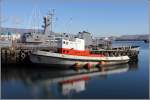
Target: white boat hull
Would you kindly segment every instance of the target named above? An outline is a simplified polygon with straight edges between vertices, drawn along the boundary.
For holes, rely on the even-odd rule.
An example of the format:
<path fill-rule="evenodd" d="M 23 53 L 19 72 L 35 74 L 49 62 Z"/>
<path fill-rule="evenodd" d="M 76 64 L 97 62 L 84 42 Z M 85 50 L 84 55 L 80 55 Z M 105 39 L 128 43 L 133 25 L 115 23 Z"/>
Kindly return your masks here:
<path fill-rule="evenodd" d="M 94 57 L 80 56 L 68 55 L 64 54 L 54 53 L 43 51 L 35 51 L 37 52 L 33 52 L 30 57 L 31 62 L 39 64 L 54 65 L 67 65 L 71 66 L 77 63 L 77 64 L 82 65 L 84 65 L 88 63 L 96 65 L 100 63 L 100 62 L 104 62 L 104 63 L 100 65 L 111 65 L 118 64 L 127 63 L 129 61 L 129 57 L 127 56 L 111 57 Z"/>

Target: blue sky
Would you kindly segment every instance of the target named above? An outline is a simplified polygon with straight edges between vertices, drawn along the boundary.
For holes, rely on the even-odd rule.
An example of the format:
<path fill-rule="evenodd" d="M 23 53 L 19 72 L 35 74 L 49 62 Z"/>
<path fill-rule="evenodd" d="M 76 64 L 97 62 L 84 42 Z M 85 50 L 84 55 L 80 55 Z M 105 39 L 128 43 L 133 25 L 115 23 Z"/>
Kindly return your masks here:
<path fill-rule="evenodd" d="M 149 14 L 148 12 L 149 6 L 148 7 L 149 1 L 147 0 L 1 0 L 1 7 L 2 27 L 7 27 L 30 28 L 33 27 L 33 23 L 38 23 L 37 25 L 41 26 L 43 23 L 43 19 L 41 18 L 47 14 L 49 10 L 54 9 L 55 9 L 55 17 L 57 17 L 57 21 L 56 19 L 54 23 L 53 31 L 58 32 L 67 32 L 75 34 L 80 31 L 81 31 L 85 30 L 90 32 L 95 36 L 107 36 L 114 35 L 119 36 L 117 35 L 136 34 L 148 34 L 148 22 L 149 22 L 148 18 Z M 35 18 L 34 13 L 34 9 L 38 9 L 37 13 L 38 17 Z"/>

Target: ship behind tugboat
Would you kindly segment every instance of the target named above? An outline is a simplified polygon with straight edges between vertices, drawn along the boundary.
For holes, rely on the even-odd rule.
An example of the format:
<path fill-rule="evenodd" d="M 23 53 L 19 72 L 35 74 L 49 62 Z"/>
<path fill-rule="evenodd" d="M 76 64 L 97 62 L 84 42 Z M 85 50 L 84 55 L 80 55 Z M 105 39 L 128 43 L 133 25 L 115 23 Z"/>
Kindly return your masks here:
<path fill-rule="evenodd" d="M 14 54 L 13 62 L 17 63 L 24 62 L 30 62 L 40 64 L 45 64 L 50 66 L 53 65 L 60 65 L 75 66 L 80 68 L 81 67 L 86 66 L 86 68 L 90 68 L 94 65 L 99 66 L 112 65 L 117 64 L 128 63 L 130 59 L 135 57 L 137 58 L 139 50 L 139 47 L 119 48 L 103 49 L 101 48 L 96 50 L 89 46 L 88 49 L 85 39 L 78 37 L 69 38 L 65 37 L 55 37 L 55 35 L 50 25 L 52 25 L 51 18 L 52 20 L 53 14 L 49 14 L 49 15 L 44 17 L 44 30 L 42 34 L 36 33 L 35 32 L 26 34 L 25 35 L 24 43 L 15 43 L 18 45 L 14 47 L 16 48 L 4 48 L 1 50 L 2 54 L 2 63 L 12 63 L 11 59 L 8 59 L 11 54 Z M 44 50 L 43 48 L 48 48 Z"/>

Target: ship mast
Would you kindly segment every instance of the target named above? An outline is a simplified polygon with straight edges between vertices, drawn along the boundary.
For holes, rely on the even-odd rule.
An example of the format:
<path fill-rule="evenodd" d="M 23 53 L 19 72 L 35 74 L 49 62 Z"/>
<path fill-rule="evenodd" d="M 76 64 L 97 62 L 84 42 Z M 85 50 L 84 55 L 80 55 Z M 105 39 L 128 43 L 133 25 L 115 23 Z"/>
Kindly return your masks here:
<path fill-rule="evenodd" d="M 40 12 L 38 8 L 36 6 L 34 9 L 33 15 L 34 13 L 33 18 L 33 22 L 34 20 L 33 26 L 34 30 L 34 34 L 38 34 L 39 32 L 39 20 Z"/>
<path fill-rule="evenodd" d="M 44 27 L 43 25 L 44 29 L 44 32 L 45 36 L 48 36 L 50 41 L 50 45 L 53 46 L 51 45 L 55 43 L 53 43 L 55 40 L 55 38 L 53 34 L 53 22 L 55 10 L 54 9 L 51 11 L 49 11 L 48 15 L 44 17 Z"/>
<path fill-rule="evenodd" d="M 44 32 L 45 34 L 49 34 L 49 32 L 51 36 L 52 32 L 53 24 L 52 26 L 53 22 L 53 19 L 55 10 L 53 8 L 52 12 L 49 11 L 48 15 L 44 17 Z"/>
<path fill-rule="evenodd" d="M 52 34 L 53 23 L 53 19 L 55 11 L 53 8 L 52 12 L 49 12 L 50 18 L 50 26 L 51 24 L 50 33 Z"/>

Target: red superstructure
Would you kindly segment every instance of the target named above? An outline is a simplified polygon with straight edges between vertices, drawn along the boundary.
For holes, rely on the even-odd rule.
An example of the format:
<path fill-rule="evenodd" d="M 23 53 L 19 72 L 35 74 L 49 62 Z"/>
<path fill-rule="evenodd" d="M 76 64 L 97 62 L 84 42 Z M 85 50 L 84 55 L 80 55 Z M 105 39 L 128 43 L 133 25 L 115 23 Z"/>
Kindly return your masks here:
<path fill-rule="evenodd" d="M 93 57 L 104 57 L 104 55 L 100 54 L 93 54 L 89 51 L 91 50 L 86 50 L 85 48 L 85 44 L 83 39 L 75 38 L 75 40 L 71 40 L 73 41 L 69 40 L 63 39 L 58 42 L 58 52 L 62 54 L 72 55 L 79 56 L 87 56 L 90 57 L 88 56 Z"/>
<path fill-rule="evenodd" d="M 80 56 L 84 56 L 97 57 L 104 57 L 104 55 L 100 54 L 92 54 L 91 55 L 90 50 L 77 50 L 65 48 L 59 48 L 58 52 L 59 50 L 59 53 L 64 54 L 73 55 Z"/>

